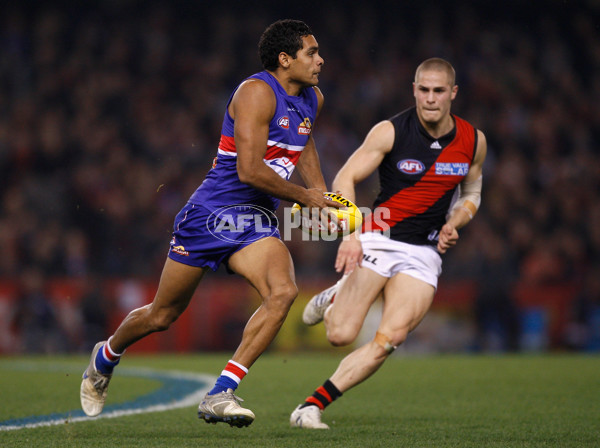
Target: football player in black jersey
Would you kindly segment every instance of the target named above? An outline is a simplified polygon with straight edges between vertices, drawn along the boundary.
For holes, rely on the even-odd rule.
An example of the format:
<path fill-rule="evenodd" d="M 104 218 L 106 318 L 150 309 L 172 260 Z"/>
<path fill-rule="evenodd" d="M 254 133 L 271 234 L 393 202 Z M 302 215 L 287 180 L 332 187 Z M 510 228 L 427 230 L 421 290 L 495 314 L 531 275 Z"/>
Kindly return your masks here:
<path fill-rule="evenodd" d="M 370 377 L 419 324 L 429 309 L 435 294 L 442 264 L 441 255 L 457 243 L 459 230 L 473 218 L 480 204 L 483 164 L 487 149 L 485 135 L 466 121 L 450 113 L 451 104 L 458 92 L 453 65 L 443 59 L 433 58 L 425 61 L 417 68 L 413 85 L 415 106 L 375 125 L 370 131 L 363 142 L 337 174 L 332 189 L 355 202 L 355 186 L 378 169 L 380 180 L 380 192 L 375 202 L 373 213 L 365 218 L 362 230 L 346 237 L 340 245 L 334 267 L 343 277 L 338 283 L 313 297 L 304 310 L 303 321 L 310 326 L 324 320 L 329 342 L 335 346 L 345 346 L 355 341 L 371 306 L 379 296 L 383 298 L 382 318 L 374 338 L 345 357 L 331 377 L 291 413 L 290 424 L 297 427 L 327 429 L 327 425 L 321 421 L 321 411 L 343 393 Z"/>

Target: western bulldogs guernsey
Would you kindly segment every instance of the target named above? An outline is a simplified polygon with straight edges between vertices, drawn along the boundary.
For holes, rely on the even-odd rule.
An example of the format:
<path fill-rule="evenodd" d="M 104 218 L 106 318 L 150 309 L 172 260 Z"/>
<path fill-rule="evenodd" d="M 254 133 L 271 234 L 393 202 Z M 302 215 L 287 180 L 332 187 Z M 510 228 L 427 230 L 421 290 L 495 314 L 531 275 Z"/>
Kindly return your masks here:
<path fill-rule="evenodd" d="M 475 155 L 477 143 L 477 133 L 475 128 L 463 119 L 453 115 L 455 126 L 451 132 L 438 139 L 431 137 L 421 124 L 414 107 L 391 118 L 395 131 L 395 138 L 392 150 L 385 156 L 379 167 L 380 192 L 374 203 L 375 212 L 367 217 L 362 231 L 385 231 L 388 225 L 390 230 L 390 238 L 407 243 L 419 245 L 437 245 L 438 233 L 446 221 L 446 216 L 457 194 L 458 186 L 467 174 Z M 387 208 L 390 214 L 383 213 L 383 208 Z"/>
<path fill-rule="evenodd" d="M 276 99 L 276 110 L 269 126 L 269 134 L 264 162 L 283 178 L 289 179 L 308 140 L 317 111 L 318 101 L 313 88 L 305 88 L 299 96 L 289 96 L 274 76 L 266 71 L 262 71 L 247 78 L 264 80 L 273 89 Z M 226 205 L 241 204 L 258 205 L 273 211 L 279 206 L 279 200 L 240 182 L 236 168 L 237 156 L 234 134 L 234 122 L 227 109 L 237 88 L 232 94 L 226 106 L 217 156 L 205 180 L 189 199 L 190 203 L 201 205 L 208 208 L 214 208 Z"/>

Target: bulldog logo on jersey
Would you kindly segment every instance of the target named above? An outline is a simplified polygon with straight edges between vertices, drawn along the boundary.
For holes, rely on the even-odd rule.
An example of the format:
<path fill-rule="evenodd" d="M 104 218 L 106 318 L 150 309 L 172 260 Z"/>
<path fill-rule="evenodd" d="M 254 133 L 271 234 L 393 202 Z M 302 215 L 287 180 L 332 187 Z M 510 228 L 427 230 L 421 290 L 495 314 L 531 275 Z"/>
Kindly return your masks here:
<path fill-rule="evenodd" d="M 278 126 L 284 129 L 289 129 L 289 117 L 285 116 L 281 116 L 283 117 L 278 118 L 277 123 Z"/>
<path fill-rule="evenodd" d="M 310 135 L 312 126 L 309 118 L 307 116 L 302 123 L 298 126 L 298 134 L 301 135 Z"/>
<path fill-rule="evenodd" d="M 425 165 L 421 161 L 414 159 L 405 159 L 398 162 L 397 167 L 400 171 L 406 174 L 413 175 L 422 173 L 425 169 Z"/>

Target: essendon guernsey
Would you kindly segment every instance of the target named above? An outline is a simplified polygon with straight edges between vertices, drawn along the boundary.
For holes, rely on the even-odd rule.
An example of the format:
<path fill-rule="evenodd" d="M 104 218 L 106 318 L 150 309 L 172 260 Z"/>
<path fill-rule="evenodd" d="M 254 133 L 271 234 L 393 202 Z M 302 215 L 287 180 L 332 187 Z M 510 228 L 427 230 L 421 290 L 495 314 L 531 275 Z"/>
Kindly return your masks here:
<path fill-rule="evenodd" d="M 379 167 L 380 192 L 374 204 L 374 213 L 366 217 L 362 232 L 373 231 L 385 231 L 389 228 L 389 234 L 392 239 L 412 244 L 423 245 L 437 245 L 438 233 L 446 220 L 446 216 L 457 194 L 458 186 L 467 174 L 475 155 L 477 140 L 476 129 L 466 121 L 452 114 L 455 126 L 451 132 L 437 139 L 430 136 L 419 121 L 414 107 L 390 118 L 395 130 L 395 138 L 392 150 L 387 154 Z"/>

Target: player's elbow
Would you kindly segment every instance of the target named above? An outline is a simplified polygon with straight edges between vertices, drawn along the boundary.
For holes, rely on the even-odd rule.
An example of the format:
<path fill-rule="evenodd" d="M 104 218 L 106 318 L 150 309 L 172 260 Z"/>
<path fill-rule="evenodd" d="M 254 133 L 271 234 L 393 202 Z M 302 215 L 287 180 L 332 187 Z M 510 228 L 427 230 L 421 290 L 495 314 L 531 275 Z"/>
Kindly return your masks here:
<path fill-rule="evenodd" d="M 251 170 L 244 166 L 239 163 L 238 163 L 237 167 L 238 177 L 240 178 L 240 182 L 244 183 L 245 184 L 252 182 L 252 170 Z"/>
<path fill-rule="evenodd" d="M 263 179 L 264 175 L 262 170 L 265 166 L 261 159 L 258 164 L 251 160 L 238 160 L 236 168 L 237 168 L 237 172 L 240 182 L 255 188 L 261 188 L 265 181 Z"/>
<path fill-rule="evenodd" d="M 256 172 L 252 170 L 247 168 L 243 168 L 238 166 L 238 175 L 240 182 L 252 186 L 256 183 Z"/>

